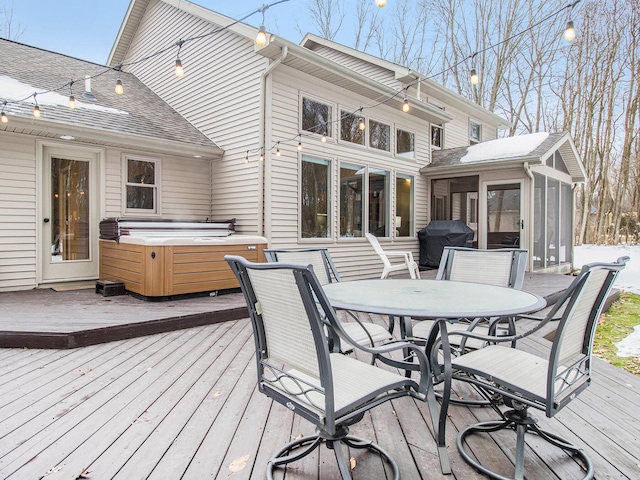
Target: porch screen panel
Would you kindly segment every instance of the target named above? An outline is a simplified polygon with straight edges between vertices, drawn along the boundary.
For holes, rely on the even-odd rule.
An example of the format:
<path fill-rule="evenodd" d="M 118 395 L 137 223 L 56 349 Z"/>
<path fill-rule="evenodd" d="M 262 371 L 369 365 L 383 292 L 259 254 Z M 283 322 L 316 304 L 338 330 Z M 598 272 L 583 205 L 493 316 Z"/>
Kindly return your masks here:
<path fill-rule="evenodd" d="M 559 260 L 561 263 L 570 262 L 571 249 L 573 242 L 573 206 L 571 186 L 567 183 L 561 182 L 561 207 L 561 220 Z"/>
<path fill-rule="evenodd" d="M 544 216 L 546 201 L 545 196 L 545 177 L 539 174 L 534 173 L 534 220 L 533 233 L 534 237 L 533 248 L 533 258 L 534 268 L 544 268 L 545 252 L 545 248 L 546 226 L 544 220 Z"/>
<path fill-rule="evenodd" d="M 547 266 L 559 264 L 559 244 L 560 222 L 560 188 L 559 181 L 551 178 L 547 178 L 547 193 L 546 222 L 547 228 L 546 232 L 547 250 Z"/>
<path fill-rule="evenodd" d="M 364 232 L 363 227 L 364 184 L 364 167 L 345 164 L 340 164 L 340 196 L 339 200 L 340 230 L 340 237 L 362 237 Z"/>
<path fill-rule="evenodd" d="M 389 179 L 390 175 L 388 171 L 369 169 L 369 233 L 379 237 L 385 237 L 389 236 Z"/>
<path fill-rule="evenodd" d="M 329 178 L 330 170 L 330 161 L 306 156 L 302 156 L 301 181 L 301 238 L 329 238 L 331 221 L 330 216 L 330 182 Z"/>

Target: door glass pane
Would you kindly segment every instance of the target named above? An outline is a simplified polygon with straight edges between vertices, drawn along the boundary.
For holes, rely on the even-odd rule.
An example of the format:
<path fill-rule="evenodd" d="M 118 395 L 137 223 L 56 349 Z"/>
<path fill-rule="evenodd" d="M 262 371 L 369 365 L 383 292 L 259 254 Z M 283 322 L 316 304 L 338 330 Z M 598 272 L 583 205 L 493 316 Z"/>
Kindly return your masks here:
<path fill-rule="evenodd" d="M 60 158 L 52 158 L 51 165 L 51 189 L 52 195 L 51 202 L 52 208 L 50 219 L 52 223 L 51 236 L 51 260 L 55 262 L 81 260 L 90 259 L 90 238 L 89 231 L 90 219 L 89 162 L 64 159 Z"/>
<path fill-rule="evenodd" d="M 340 237 L 363 237 L 363 229 L 362 225 L 363 219 L 363 184 L 364 168 L 362 167 L 345 164 L 341 164 L 340 169 Z"/>
<path fill-rule="evenodd" d="M 388 193 L 389 189 L 389 172 L 375 169 L 369 169 L 369 233 L 379 237 L 389 237 L 389 197 Z"/>
<path fill-rule="evenodd" d="M 510 185 L 494 185 L 488 187 L 487 196 L 488 217 L 487 234 L 487 244 L 489 248 L 519 247 L 520 243 L 520 223 L 521 219 L 520 204 L 520 188 L 519 184 L 512 184 Z"/>
<path fill-rule="evenodd" d="M 413 177 L 411 176 L 398 174 L 396 180 L 396 201 L 395 224 L 395 234 L 399 237 L 406 237 L 414 235 L 413 220 Z"/>
<path fill-rule="evenodd" d="M 547 258 L 547 266 L 559 264 L 559 240 L 558 236 L 559 232 L 559 220 L 560 196 L 559 181 L 551 178 L 547 178 L 547 195 L 546 226 Z"/>
<path fill-rule="evenodd" d="M 532 233 L 534 237 L 533 254 L 534 268 L 545 268 L 545 250 L 546 226 L 544 220 L 546 200 L 546 177 L 534 173 L 534 224 Z"/>

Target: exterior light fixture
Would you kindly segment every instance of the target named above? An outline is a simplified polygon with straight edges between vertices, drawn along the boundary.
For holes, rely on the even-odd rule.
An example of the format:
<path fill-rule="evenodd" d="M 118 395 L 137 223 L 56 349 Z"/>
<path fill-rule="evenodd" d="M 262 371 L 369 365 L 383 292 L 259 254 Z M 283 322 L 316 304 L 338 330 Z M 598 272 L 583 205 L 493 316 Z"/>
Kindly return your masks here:
<path fill-rule="evenodd" d="M 478 84 L 479 80 L 479 77 L 475 68 L 472 68 L 470 72 L 470 80 L 471 84 L 475 85 Z"/>
<path fill-rule="evenodd" d="M 405 95 L 402 107 L 402 111 L 406 113 L 408 113 L 410 110 L 410 104 L 405 90 Z"/>
<path fill-rule="evenodd" d="M 267 41 L 266 34 L 266 30 L 264 24 L 261 24 L 259 28 L 258 33 L 255 40 L 255 44 L 260 47 L 265 46 Z"/>
<path fill-rule="evenodd" d="M 114 89 L 116 94 L 118 95 L 122 95 L 124 92 L 124 90 L 122 82 L 119 76 L 118 77 L 116 81 L 115 89 Z"/>
<path fill-rule="evenodd" d="M 568 21 L 564 33 L 564 38 L 565 40 L 570 42 L 575 39 L 575 32 L 574 25 L 573 21 Z"/>
<path fill-rule="evenodd" d="M 35 104 L 33 111 L 33 116 L 36 118 L 40 118 L 41 114 L 41 112 L 39 106 L 37 102 L 37 97 L 36 99 L 37 94 L 35 93 L 34 92 L 33 96 Z"/>
<path fill-rule="evenodd" d="M 4 111 L 2 111 L 0 115 L 0 119 L 1 123 L 6 124 L 7 124 L 9 120 L 8 121 L 8 116 L 6 115 Z"/>
<path fill-rule="evenodd" d="M 278 157 L 281 156 L 281 152 L 279 148 L 279 143 L 280 143 L 278 140 L 277 145 L 276 154 Z"/>
<path fill-rule="evenodd" d="M 327 134 L 328 133 L 324 132 L 321 138 L 322 143 L 326 143 L 327 141 Z"/>
<path fill-rule="evenodd" d="M 299 140 L 298 145 L 297 147 L 298 151 L 302 151 L 303 147 L 301 141 L 301 133 L 299 136 Z"/>
<path fill-rule="evenodd" d="M 72 95 L 70 95 L 69 98 L 69 106 L 72 110 L 76 108 L 76 104 L 75 97 Z"/>
<path fill-rule="evenodd" d="M 360 118 L 358 122 L 358 129 L 362 131 L 364 131 L 366 128 L 366 126 L 364 118 L 360 117 Z"/>
<path fill-rule="evenodd" d="M 261 148 L 259 159 L 262 162 L 264 162 L 265 159 L 264 150 L 265 149 Z"/>
<path fill-rule="evenodd" d="M 382 8 L 386 6 L 387 2 L 387 0 L 376 0 L 376 5 L 380 8 Z"/>
<path fill-rule="evenodd" d="M 184 70 L 180 59 L 179 56 L 176 60 L 175 67 L 175 73 L 176 77 L 181 78 L 184 76 Z"/>

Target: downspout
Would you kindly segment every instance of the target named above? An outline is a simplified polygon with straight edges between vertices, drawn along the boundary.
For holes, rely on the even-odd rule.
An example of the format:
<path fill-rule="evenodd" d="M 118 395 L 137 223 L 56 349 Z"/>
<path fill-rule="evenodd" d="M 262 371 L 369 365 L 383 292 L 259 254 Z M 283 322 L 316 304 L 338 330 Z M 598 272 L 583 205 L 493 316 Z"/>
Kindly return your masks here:
<path fill-rule="evenodd" d="M 266 163 L 271 160 L 271 153 L 265 144 L 266 139 L 266 135 L 267 93 L 267 80 L 272 71 L 279 66 L 288 55 L 288 46 L 282 47 L 281 56 L 270 64 L 268 66 L 261 75 L 260 106 L 259 131 L 259 145 L 265 147 L 265 159 L 259 169 L 259 177 L 258 181 L 259 185 L 258 212 L 258 235 L 264 236 L 265 230 L 265 216 L 266 196 L 270 197 L 271 191 L 265 192 L 265 185 L 270 185 L 270 181 L 265 182 L 266 173 Z M 267 174 L 271 176 L 270 169 Z"/>
<path fill-rule="evenodd" d="M 534 207 L 535 181 L 529 162 L 524 162 L 523 166 L 525 173 L 529 178 L 531 182 L 529 190 L 529 224 L 534 226 L 534 214 L 535 216 Z M 527 248 L 530 253 L 528 256 L 527 262 L 528 264 L 526 270 L 531 271 L 533 270 L 533 241 L 534 235 L 533 228 L 530 228 L 529 231 L 528 244 Z"/>

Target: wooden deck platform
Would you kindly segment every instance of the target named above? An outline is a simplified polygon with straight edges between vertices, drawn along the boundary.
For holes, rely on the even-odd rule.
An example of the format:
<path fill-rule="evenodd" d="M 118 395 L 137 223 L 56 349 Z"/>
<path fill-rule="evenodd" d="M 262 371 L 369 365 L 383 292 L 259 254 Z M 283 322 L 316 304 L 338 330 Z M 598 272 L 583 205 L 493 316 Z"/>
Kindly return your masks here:
<path fill-rule="evenodd" d="M 257 392 L 252 333 L 249 321 L 244 319 L 73 349 L 0 349 L 0 479 L 144 479 L 264 479 L 267 460 L 280 445 L 299 435 L 311 433 L 312 426 Z M 593 460 L 597 479 L 640 479 L 640 452 L 638 406 L 640 402 L 640 379 L 596 358 L 594 384 L 551 421 L 540 415 L 542 425 L 583 445 Z M 452 406 L 447 427 L 453 475 L 441 476 L 426 404 L 405 398 L 374 408 L 351 432 L 375 441 L 390 452 L 399 463 L 403 479 L 484 479 L 461 460 L 455 447 L 455 435 L 462 426 L 493 414 L 489 409 Z M 527 479 L 579 479 L 577 465 L 531 438 L 526 453 Z M 325 449 L 288 469 L 285 479 L 338 479 L 332 452 Z M 475 441 L 472 451 L 507 470 L 513 457 L 502 434 L 493 440 Z M 381 462 L 374 455 L 356 452 L 355 479 L 386 479 Z M 531 350 L 545 350 L 550 343 L 541 337 L 527 345 Z M 382 317 L 371 316 L 371 321 L 384 322 Z"/>

